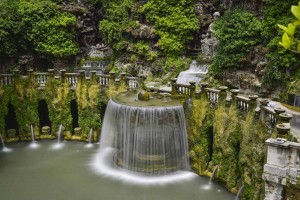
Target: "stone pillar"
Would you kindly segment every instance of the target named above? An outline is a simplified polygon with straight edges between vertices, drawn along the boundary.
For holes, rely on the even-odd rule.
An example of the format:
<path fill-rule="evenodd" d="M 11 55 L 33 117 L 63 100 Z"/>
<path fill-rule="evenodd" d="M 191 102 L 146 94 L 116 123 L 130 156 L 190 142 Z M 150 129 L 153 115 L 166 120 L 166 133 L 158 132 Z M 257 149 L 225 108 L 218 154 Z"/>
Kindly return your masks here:
<path fill-rule="evenodd" d="M 249 98 L 250 99 L 249 106 L 249 112 L 254 112 L 257 106 L 257 100 L 258 96 L 256 95 L 250 95 Z"/>
<path fill-rule="evenodd" d="M 288 184 L 286 183 L 293 184 L 297 184 L 297 180 L 299 176 L 300 171 L 299 170 L 299 165 L 297 161 L 300 148 L 300 143 L 290 142 L 285 139 L 280 138 L 274 139 L 270 138 L 265 142 L 268 147 L 267 162 L 264 166 L 264 171 L 262 177 L 265 182 L 265 195 L 264 200 L 281 200 L 282 198 L 284 187 Z"/>
<path fill-rule="evenodd" d="M 90 82 L 92 85 L 96 85 L 97 83 L 96 71 L 91 71 L 91 77 Z"/>
<path fill-rule="evenodd" d="M 266 106 L 267 106 L 269 102 L 269 100 L 267 99 L 264 99 L 260 100 L 260 119 L 264 124 L 266 120 L 265 117 L 266 119 L 266 113 L 265 109 L 262 108 Z"/>
<path fill-rule="evenodd" d="M 234 105 L 236 106 L 237 104 L 237 99 L 236 98 L 240 91 L 241 90 L 236 89 L 232 89 L 229 91 L 233 94 L 231 95 L 233 104 Z"/>
<path fill-rule="evenodd" d="M 192 81 L 188 82 L 190 83 L 190 97 L 192 97 L 193 98 L 195 94 L 196 85 L 195 87 L 196 82 Z"/>
<path fill-rule="evenodd" d="M 65 72 L 66 74 L 66 69 L 62 69 L 61 71 L 60 69 L 61 75 L 62 84 L 63 83 L 67 82 L 66 81 L 66 79 Z"/>
<path fill-rule="evenodd" d="M 281 108 L 274 108 L 275 115 L 276 119 L 276 124 L 280 124 L 281 123 L 281 119 L 279 115 L 280 115 L 280 114 L 285 112 L 285 110 Z"/>
<path fill-rule="evenodd" d="M 227 92 L 228 87 L 226 86 L 220 86 L 218 89 L 220 90 L 219 94 L 219 98 L 218 101 L 221 105 L 225 105 L 226 102 Z"/>
<path fill-rule="evenodd" d="M 29 79 L 31 83 L 34 83 L 34 75 L 33 71 L 34 73 L 33 69 L 29 69 L 27 70 L 29 78 Z"/>
<path fill-rule="evenodd" d="M 110 84 L 113 85 L 115 84 L 115 80 L 116 76 L 115 75 L 116 73 L 111 71 L 110 73 L 109 71 L 110 77 Z"/>
<path fill-rule="evenodd" d="M 121 82 L 121 85 L 125 85 L 127 88 L 126 79 L 126 73 L 124 72 L 123 71 L 120 75 L 121 79 L 120 77 L 121 81 L 120 79 Z"/>
<path fill-rule="evenodd" d="M 208 83 L 207 82 L 203 82 L 200 84 L 201 86 L 200 98 L 203 98 L 207 100 L 208 99 L 207 94 L 206 87 L 207 89 Z"/>
<path fill-rule="evenodd" d="M 49 77 L 49 78 L 54 79 L 54 69 L 48 69 Z"/>
<path fill-rule="evenodd" d="M 176 95 L 177 93 L 176 84 L 175 86 L 177 79 L 178 78 L 172 78 L 170 79 L 171 83 L 171 93 L 172 95 Z"/>
<path fill-rule="evenodd" d="M 79 76 L 81 84 L 85 83 L 86 82 L 85 71 L 83 70 L 79 70 L 80 76 Z"/>

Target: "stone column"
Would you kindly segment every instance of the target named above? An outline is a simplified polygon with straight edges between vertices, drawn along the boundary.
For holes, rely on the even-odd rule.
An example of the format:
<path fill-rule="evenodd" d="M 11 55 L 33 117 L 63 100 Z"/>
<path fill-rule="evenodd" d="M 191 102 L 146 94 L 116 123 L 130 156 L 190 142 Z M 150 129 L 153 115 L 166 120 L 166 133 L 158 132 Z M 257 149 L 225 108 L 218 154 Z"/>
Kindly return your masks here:
<path fill-rule="evenodd" d="M 225 105 L 226 102 L 227 92 L 228 87 L 226 86 L 220 86 L 218 89 L 220 90 L 219 94 L 219 98 L 218 100 L 220 105 Z"/>
<path fill-rule="evenodd" d="M 66 81 L 66 79 L 65 72 L 66 74 L 66 69 L 62 69 L 61 71 L 60 69 L 61 75 L 62 84 L 63 83 L 67 82 Z"/>
<path fill-rule="evenodd" d="M 121 78 L 120 82 L 121 80 L 121 85 L 125 85 L 127 88 L 126 79 L 126 74 L 127 73 L 123 72 L 119 75 L 121 76 L 120 80 Z"/>
<path fill-rule="evenodd" d="M 48 69 L 49 77 L 50 79 L 54 79 L 54 69 Z"/>
<path fill-rule="evenodd" d="M 175 86 L 177 79 L 178 78 L 172 78 L 170 79 L 171 83 L 171 93 L 172 95 L 176 95 L 177 93 L 176 84 Z"/>
<path fill-rule="evenodd" d="M 258 96 L 256 95 L 250 95 L 249 98 L 250 99 L 249 106 L 249 112 L 254 112 L 257 106 L 257 100 Z"/>
<path fill-rule="evenodd" d="M 91 71 L 91 77 L 90 82 L 92 85 L 96 85 L 97 83 L 96 71 Z"/>
<path fill-rule="evenodd" d="M 116 79 L 115 74 L 117 73 L 113 72 L 109 72 L 110 76 L 110 84 L 113 85 L 115 84 L 115 77 Z"/>
<path fill-rule="evenodd" d="M 193 98 L 195 94 L 196 85 L 195 87 L 196 82 L 192 81 L 188 82 L 190 83 L 190 97 L 192 97 Z"/>
<path fill-rule="evenodd" d="M 262 177 L 265 182 L 265 195 L 264 200 L 281 200 L 283 195 L 284 187 L 288 184 L 297 184 L 297 178 L 299 175 L 299 166 L 297 162 L 299 150 L 300 150 L 300 143 L 290 142 L 285 139 L 280 138 L 274 139 L 270 138 L 265 142 L 268 147 L 267 162 L 264 166 L 264 171 Z"/>
<path fill-rule="evenodd" d="M 236 106 L 237 104 L 237 99 L 236 98 L 240 91 L 241 90 L 236 89 L 232 89 L 229 91 L 233 94 L 231 95 L 233 104 L 234 105 Z"/>

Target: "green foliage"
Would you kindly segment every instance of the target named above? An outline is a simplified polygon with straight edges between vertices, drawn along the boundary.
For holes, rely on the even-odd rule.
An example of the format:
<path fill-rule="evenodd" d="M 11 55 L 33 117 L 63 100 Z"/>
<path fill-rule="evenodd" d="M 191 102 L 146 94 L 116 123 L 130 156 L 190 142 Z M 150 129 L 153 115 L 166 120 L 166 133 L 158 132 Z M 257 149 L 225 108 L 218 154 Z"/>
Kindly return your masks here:
<path fill-rule="evenodd" d="M 290 6 L 298 3 L 298 0 L 289 0 L 285 1 L 275 0 L 267 0 L 265 7 L 265 19 L 263 25 L 263 30 L 262 34 L 265 39 L 264 42 L 268 48 L 268 52 L 266 56 L 269 62 L 266 69 L 267 73 L 263 81 L 271 86 L 283 85 L 284 81 L 289 77 L 284 74 L 288 71 L 293 71 L 291 78 L 293 79 L 297 79 L 297 71 L 299 71 L 298 67 L 300 64 L 299 55 L 296 54 L 283 48 L 277 43 L 282 40 L 282 30 L 277 28 L 276 24 L 287 24 L 294 19 L 290 11 Z"/>
<path fill-rule="evenodd" d="M 192 35 L 191 33 L 198 29 L 198 21 L 195 15 L 193 7 L 193 1 L 179 0 L 180 1 L 168 0 L 159 0 L 161 1 L 153 0 L 149 0 L 146 4 L 142 6 L 140 11 L 145 14 L 148 22 L 153 23 L 156 30 L 156 33 L 159 37 L 158 44 L 159 48 L 163 51 L 165 55 L 177 55 L 182 54 L 185 49 L 185 45 L 192 40 Z"/>
<path fill-rule="evenodd" d="M 217 53 L 212 65 L 213 72 L 218 72 L 219 70 L 234 67 L 240 68 L 241 61 L 245 60 L 249 54 L 254 48 L 256 46 L 262 42 L 260 35 L 262 31 L 262 23 L 252 14 L 247 11 L 239 9 L 233 9 L 225 12 L 224 16 L 216 21 L 214 25 L 215 35 L 219 41 L 219 45 Z"/>
<path fill-rule="evenodd" d="M 300 42 L 296 39 L 294 37 L 297 26 L 299 26 L 300 24 L 300 0 L 298 3 L 299 6 L 293 6 L 291 7 L 291 11 L 293 14 L 297 19 L 297 20 L 291 23 L 289 23 L 287 27 L 286 27 L 282 25 L 278 24 L 279 28 L 281 28 L 284 32 L 283 36 L 282 37 L 282 41 L 278 43 L 286 49 L 290 50 L 295 53 L 300 53 Z"/>
<path fill-rule="evenodd" d="M 76 20 L 75 16 L 69 13 L 63 12 L 60 10 L 60 6 L 53 1 L 49 0 L 14 0 L 11 4 L 11 1 L 5 0 L 1 3 L 0 10 L 0 23 L 1 30 L 0 33 L 0 42 L 5 45 L 0 47 L 0 54 L 13 55 L 19 51 L 34 51 L 40 54 L 57 57 L 66 57 L 76 55 L 78 51 L 78 48 L 75 42 L 75 28 Z"/>

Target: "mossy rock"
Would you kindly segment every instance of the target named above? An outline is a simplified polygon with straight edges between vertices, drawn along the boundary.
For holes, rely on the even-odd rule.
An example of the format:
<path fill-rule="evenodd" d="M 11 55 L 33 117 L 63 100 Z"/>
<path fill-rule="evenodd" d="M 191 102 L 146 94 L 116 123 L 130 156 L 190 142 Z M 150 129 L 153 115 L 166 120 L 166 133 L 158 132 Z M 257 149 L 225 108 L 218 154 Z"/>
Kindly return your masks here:
<path fill-rule="evenodd" d="M 150 93 L 145 91 L 141 91 L 138 95 L 138 99 L 142 101 L 146 101 L 150 100 Z"/>
<path fill-rule="evenodd" d="M 7 132 L 7 136 L 8 138 L 12 138 L 16 137 L 17 134 L 16 129 L 8 129 Z"/>
<path fill-rule="evenodd" d="M 74 127 L 74 132 L 76 136 L 81 136 L 82 132 L 82 131 L 81 127 L 76 127 L 75 129 Z"/>
<path fill-rule="evenodd" d="M 50 135 L 50 127 L 48 126 L 43 126 L 42 129 L 42 134 L 45 135 Z"/>

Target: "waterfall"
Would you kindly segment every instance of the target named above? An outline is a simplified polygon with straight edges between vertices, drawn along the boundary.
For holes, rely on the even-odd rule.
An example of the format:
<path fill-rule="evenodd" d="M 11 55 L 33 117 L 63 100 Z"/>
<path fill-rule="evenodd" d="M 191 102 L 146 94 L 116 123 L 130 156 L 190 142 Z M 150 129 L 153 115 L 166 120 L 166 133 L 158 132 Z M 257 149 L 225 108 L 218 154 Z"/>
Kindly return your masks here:
<path fill-rule="evenodd" d="M 214 169 L 209 181 L 209 184 L 211 184 L 217 170 L 219 166 L 217 164 L 214 168 Z"/>
<path fill-rule="evenodd" d="M 177 79 L 177 83 L 187 85 L 189 85 L 189 82 L 192 81 L 196 82 L 196 85 L 204 78 L 207 73 L 209 65 L 205 64 L 198 65 L 197 61 L 193 60 L 191 64 L 190 63 L 190 67 L 188 70 L 180 72 L 180 73 Z"/>
<path fill-rule="evenodd" d="M 32 124 L 30 125 L 31 135 L 32 143 L 36 142 L 35 141 L 34 132 Z"/>
<path fill-rule="evenodd" d="M 5 148 L 5 144 L 3 138 L 2 139 L 2 134 L 0 132 L 0 139 L 3 149 Z"/>
<path fill-rule="evenodd" d="M 89 144 L 92 144 L 93 140 L 93 129 L 91 127 L 89 134 Z"/>
<path fill-rule="evenodd" d="M 189 171 L 189 166 L 188 149 L 186 129 L 185 118 L 182 105 L 176 106 L 156 107 L 154 106 L 142 107 L 123 105 L 110 100 L 107 107 L 103 123 L 100 144 L 100 153 L 107 152 L 109 148 L 114 150 L 109 159 L 118 167 L 131 171 L 149 175 L 167 174 L 171 172 L 182 171 Z"/>
<path fill-rule="evenodd" d="M 62 135 L 61 136 L 62 132 L 62 128 L 63 128 L 62 124 L 60 124 L 59 129 L 57 133 L 57 144 L 60 144 Z"/>
<path fill-rule="evenodd" d="M 239 190 L 236 196 L 235 200 L 239 200 L 243 190 L 244 186 L 244 183 L 239 189 Z"/>

